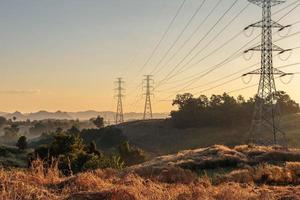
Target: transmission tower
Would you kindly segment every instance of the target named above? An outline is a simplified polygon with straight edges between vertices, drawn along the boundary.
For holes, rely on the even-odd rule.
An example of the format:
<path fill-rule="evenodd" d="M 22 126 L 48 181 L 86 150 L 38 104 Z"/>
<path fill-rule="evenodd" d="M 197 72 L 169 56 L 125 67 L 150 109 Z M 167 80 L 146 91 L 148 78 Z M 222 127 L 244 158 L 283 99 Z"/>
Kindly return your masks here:
<path fill-rule="evenodd" d="M 279 125 L 280 113 L 276 99 L 276 88 L 274 76 L 282 77 L 290 74 L 281 71 L 273 67 L 273 51 L 277 51 L 280 54 L 290 50 L 285 50 L 272 43 L 272 29 L 276 28 L 280 31 L 289 26 L 283 26 L 271 19 L 271 13 L 272 7 L 285 2 L 285 0 L 247 0 L 250 2 L 257 5 L 262 8 L 262 20 L 256 23 L 252 24 L 245 28 L 245 31 L 251 27 L 258 27 L 262 29 L 261 44 L 245 51 L 245 53 L 252 51 L 261 51 L 261 65 L 260 69 L 255 70 L 243 75 L 243 76 L 256 74 L 260 76 L 259 84 L 256 98 L 255 99 L 255 105 L 252 122 L 250 130 L 250 135 L 249 142 L 252 143 L 262 145 L 280 145 L 285 146 L 287 145 L 284 131 L 280 131 Z"/>
<path fill-rule="evenodd" d="M 152 113 L 151 96 L 153 95 L 152 90 L 153 92 L 153 88 L 154 80 L 152 79 L 152 75 L 145 75 L 145 79 L 143 79 L 143 89 L 144 89 L 147 91 L 144 93 L 145 97 L 144 113 L 143 118 L 144 120 L 148 119 L 152 119 L 153 116 Z"/>
<path fill-rule="evenodd" d="M 115 122 L 116 124 L 123 123 L 124 121 L 123 111 L 122 98 L 124 97 L 123 93 L 124 89 L 122 86 L 124 84 L 124 80 L 123 82 L 122 78 L 117 78 L 117 82 L 116 80 L 115 83 L 117 86 L 115 90 L 117 91 L 117 96 L 116 94 L 117 100 L 117 109 Z"/>

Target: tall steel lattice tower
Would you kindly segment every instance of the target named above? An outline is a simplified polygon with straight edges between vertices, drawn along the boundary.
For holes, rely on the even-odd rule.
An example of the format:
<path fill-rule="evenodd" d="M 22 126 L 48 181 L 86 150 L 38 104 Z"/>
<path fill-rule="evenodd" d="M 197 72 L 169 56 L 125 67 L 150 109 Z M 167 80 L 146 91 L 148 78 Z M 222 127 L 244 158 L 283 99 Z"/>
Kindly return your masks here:
<path fill-rule="evenodd" d="M 144 113 L 143 118 L 144 120 L 148 119 L 152 119 L 153 115 L 152 112 L 151 97 L 153 94 L 153 88 L 154 80 L 151 78 L 154 76 L 150 75 L 145 75 L 145 79 L 143 81 L 143 89 L 144 89 L 147 91 L 144 93 L 145 97 Z"/>
<path fill-rule="evenodd" d="M 116 124 L 122 123 L 124 122 L 123 107 L 122 103 L 122 99 L 124 96 L 123 94 L 124 88 L 122 87 L 124 83 L 125 82 L 121 79 L 123 78 L 117 78 L 117 82 L 116 80 L 115 83 L 117 86 L 115 90 L 117 91 L 117 96 L 116 94 L 117 100 L 117 109 L 115 121 Z"/>
<path fill-rule="evenodd" d="M 285 50 L 272 43 L 272 29 L 276 28 L 280 31 L 289 26 L 283 26 L 271 19 L 271 13 L 272 7 L 285 2 L 284 0 L 248 0 L 248 1 L 261 7 L 262 9 L 262 20 L 256 23 L 252 24 L 245 28 L 245 31 L 251 27 L 258 27 L 262 29 L 261 44 L 253 48 L 246 50 L 245 53 L 251 51 L 261 51 L 261 65 L 260 69 L 255 70 L 244 75 L 244 76 L 252 74 L 260 75 L 260 77 L 257 95 L 255 99 L 255 105 L 252 122 L 250 130 L 250 135 L 249 142 L 252 143 L 262 145 L 279 145 L 286 146 L 287 144 L 284 132 L 280 130 L 279 125 L 280 113 L 276 99 L 276 89 L 274 76 L 282 76 L 289 75 L 273 67 L 273 52 L 276 51 L 280 54 L 289 50 Z"/>

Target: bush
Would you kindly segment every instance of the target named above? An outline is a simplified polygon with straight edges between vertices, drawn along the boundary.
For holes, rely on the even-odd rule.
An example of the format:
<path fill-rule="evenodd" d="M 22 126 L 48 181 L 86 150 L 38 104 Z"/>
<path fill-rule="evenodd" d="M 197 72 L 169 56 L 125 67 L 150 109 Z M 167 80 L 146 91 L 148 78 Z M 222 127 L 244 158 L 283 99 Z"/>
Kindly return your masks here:
<path fill-rule="evenodd" d="M 21 136 L 18 140 L 16 145 L 19 149 L 20 150 L 25 150 L 27 147 L 27 140 L 26 136 Z"/>
<path fill-rule="evenodd" d="M 125 163 L 126 166 L 130 166 L 135 164 L 139 164 L 140 163 L 145 162 L 146 158 L 146 156 L 144 152 L 141 149 L 132 147 L 127 140 L 126 142 L 125 142 L 119 146 L 119 153 L 121 157 L 121 158 Z"/>
<path fill-rule="evenodd" d="M 53 134 L 53 142 L 50 144 L 41 146 L 35 149 L 35 158 L 40 158 L 45 161 L 45 165 L 49 165 L 53 159 L 57 159 L 59 168 L 65 175 L 69 175 L 80 172 L 86 170 L 100 168 L 115 168 L 120 169 L 124 166 L 119 157 L 113 156 L 106 156 L 100 153 L 97 149 L 95 143 L 91 143 L 90 146 L 86 146 L 83 142 L 82 138 L 78 135 L 64 133 L 63 131 L 59 133 Z"/>

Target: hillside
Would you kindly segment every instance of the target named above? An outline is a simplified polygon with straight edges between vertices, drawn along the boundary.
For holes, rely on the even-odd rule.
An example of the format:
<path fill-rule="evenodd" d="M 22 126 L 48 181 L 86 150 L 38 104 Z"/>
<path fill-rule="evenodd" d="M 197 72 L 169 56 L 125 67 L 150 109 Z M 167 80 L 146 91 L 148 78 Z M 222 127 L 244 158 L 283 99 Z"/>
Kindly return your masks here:
<path fill-rule="evenodd" d="M 247 141 L 248 136 L 247 134 L 248 128 L 244 127 L 240 127 L 238 123 L 234 129 L 227 129 L 215 127 L 180 129 L 174 128 L 169 120 L 151 120 L 147 121 L 139 121 L 129 122 L 119 125 L 118 126 L 129 139 L 131 142 L 139 147 L 155 154 L 161 155 L 175 152 L 186 149 L 191 149 L 210 146 L 216 144 L 221 144 L 229 146 L 233 146 L 243 144 Z M 281 122 L 282 128 L 286 133 L 288 141 L 290 147 L 296 147 L 300 148 L 300 114 L 294 114 L 283 117 Z"/>
<path fill-rule="evenodd" d="M 0 166 L 5 167 L 21 167 L 23 168 L 28 167 L 28 153 L 30 153 L 34 150 L 30 149 L 28 149 L 24 151 L 20 151 L 17 147 L 2 145 L 0 147 Z"/>
<path fill-rule="evenodd" d="M 8 170 L 4 169 L 0 170 L 1 189 L 0 190 L 0 199 L 9 199 L 40 200 L 44 199 L 55 200 L 151 200 L 159 199 L 164 200 L 200 200 L 204 199 L 211 200 L 238 200 L 242 199 L 249 200 L 296 200 L 300 198 L 300 162 L 290 162 L 300 160 L 300 149 L 292 149 L 288 151 L 276 148 L 268 147 L 246 146 L 238 146 L 234 148 L 229 148 L 224 146 L 216 145 L 215 146 L 189 151 L 180 152 L 177 154 L 160 157 L 146 163 L 120 171 L 108 169 L 102 170 L 102 169 L 81 173 L 67 177 L 61 175 L 57 168 L 55 161 L 50 169 L 44 169 L 40 161 L 33 162 L 33 168 L 26 170 L 20 170 L 16 169 Z M 197 171 L 184 169 L 183 165 L 187 166 L 187 161 L 189 165 L 194 164 L 198 164 L 206 162 L 205 167 Z M 254 162 L 246 163 L 263 157 L 266 162 L 258 165 Z M 274 156 L 278 158 L 276 162 L 268 163 L 268 161 L 273 160 Z M 228 164 L 232 164 L 233 159 L 237 165 L 230 165 L 230 170 L 228 170 Z M 209 170 L 213 170 L 212 174 Z"/>

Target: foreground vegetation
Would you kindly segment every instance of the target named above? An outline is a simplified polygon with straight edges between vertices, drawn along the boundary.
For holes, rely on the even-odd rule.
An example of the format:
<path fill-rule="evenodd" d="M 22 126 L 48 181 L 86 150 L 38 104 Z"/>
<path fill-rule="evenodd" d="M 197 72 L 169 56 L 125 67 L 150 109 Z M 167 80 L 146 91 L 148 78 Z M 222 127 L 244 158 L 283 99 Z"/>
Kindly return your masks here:
<path fill-rule="evenodd" d="M 26 170 L 14 169 L 6 170 L 4 169 L 0 170 L 0 199 L 22 199 L 27 200 L 38 199 L 73 199 L 77 200 L 90 199 L 123 200 L 148 200 L 152 199 L 177 200 L 198 200 L 202 199 L 215 200 L 238 200 L 242 199 L 257 200 L 267 200 L 288 199 L 295 200 L 300 198 L 300 162 L 289 162 L 290 156 L 283 157 L 285 161 L 281 160 L 273 163 L 268 163 L 267 160 L 273 160 L 271 152 L 282 153 L 286 152 L 277 148 L 246 146 L 241 146 L 231 149 L 221 146 L 216 146 L 209 149 L 201 149 L 202 153 L 202 157 L 198 153 L 198 160 L 205 159 L 204 152 L 207 151 L 219 162 L 229 160 L 224 155 L 240 156 L 242 158 L 245 154 L 255 156 L 255 153 L 267 155 L 266 162 L 255 165 L 236 165 L 231 171 L 225 171 L 225 166 L 214 168 L 216 165 L 210 167 L 216 173 L 210 174 L 208 173 L 196 174 L 195 171 L 173 166 L 169 167 L 163 167 L 159 172 L 152 168 L 152 171 L 157 173 L 149 174 L 149 169 L 136 166 L 122 170 L 100 169 L 82 173 L 66 177 L 58 170 L 58 162 L 53 162 L 49 168 L 44 168 L 43 162 L 39 160 L 34 161 L 31 168 Z M 183 156 L 180 152 L 177 156 L 178 163 Z M 298 150 L 290 151 L 299 157 Z M 240 155 L 235 155 L 231 152 L 240 152 Z"/>

